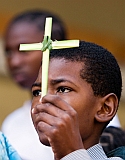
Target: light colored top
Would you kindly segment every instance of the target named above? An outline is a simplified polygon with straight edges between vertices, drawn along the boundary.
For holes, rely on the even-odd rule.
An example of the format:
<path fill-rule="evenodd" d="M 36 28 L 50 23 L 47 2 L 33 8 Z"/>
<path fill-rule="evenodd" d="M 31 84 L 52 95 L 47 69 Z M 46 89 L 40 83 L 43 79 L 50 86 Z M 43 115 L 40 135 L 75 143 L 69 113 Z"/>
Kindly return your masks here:
<path fill-rule="evenodd" d="M 121 127 L 121 126 L 117 113 L 113 119 L 112 119 L 108 125 L 108 126 Z"/>
<path fill-rule="evenodd" d="M 37 133 L 33 125 L 30 112 L 31 106 L 31 101 L 26 101 L 22 107 L 16 110 L 7 117 L 4 121 L 2 125 L 2 132 L 5 134 L 9 141 L 16 150 L 20 156 L 23 160 L 52 160 L 55 158 L 53 158 L 54 156 L 52 151 L 50 147 L 45 146 L 40 143 Z"/>
<path fill-rule="evenodd" d="M 102 146 L 99 144 L 97 144 L 91 147 L 87 150 L 83 149 L 77 150 L 69 154 L 61 159 L 62 160 L 121 160 L 123 159 L 119 157 L 115 157 L 107 158 L 107 157 L 103 150 Z"/>
<path fill-rule="evenodd" d="M 0 134 L 0 160 L 21 160 L 21 159 L 18 154 L 15 150 L 11 145 L 7 139 L 1 131 Z"/>

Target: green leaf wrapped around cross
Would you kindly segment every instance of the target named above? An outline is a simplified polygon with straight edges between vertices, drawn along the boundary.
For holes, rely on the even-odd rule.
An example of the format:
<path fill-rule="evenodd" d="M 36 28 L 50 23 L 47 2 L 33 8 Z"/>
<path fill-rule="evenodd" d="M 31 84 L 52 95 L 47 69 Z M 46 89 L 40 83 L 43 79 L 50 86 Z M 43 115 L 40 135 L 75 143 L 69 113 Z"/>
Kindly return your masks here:
<path fill-rule="evenodd" d="M 49 53 L 51 49 L 57 49 L 66 48 L 79 47 L 79 40 L 72 40 L 56 41 L 52 41 L 51 38 L 52 19 L 53 18 L 50 17 L 46 18 L 45 26 L 45 30 L 43 42 L 30 44 L 20 44 L 20 49 L 18 50 L 22 51 L 41 50 L 43 52 L 42 61 L 42 84 L 41 82 L 42 90 L 41 88 L 42 95 L 41 95 L 42 97 L 46 95 L 47 93 L 48 77 L 49 58 Z"/>

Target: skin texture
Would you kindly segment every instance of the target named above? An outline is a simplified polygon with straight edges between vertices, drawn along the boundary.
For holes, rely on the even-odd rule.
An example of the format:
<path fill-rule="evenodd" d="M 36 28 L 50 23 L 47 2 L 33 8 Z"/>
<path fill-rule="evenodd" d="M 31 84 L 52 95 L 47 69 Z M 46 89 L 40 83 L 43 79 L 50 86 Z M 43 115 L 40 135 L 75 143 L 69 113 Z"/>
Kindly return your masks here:
<path fill-rule="evenodd" d="M 79 62 L 69 62 L 63 59 L 51 59 L 49 68 L 48 87 L 48 91 L 47 95 L 40 101 L 41 95 L 40 97 L 41 87 L 41 69 L 40 69 L 38 77 L 32 88 L 33 97 L 32 104 L 32 111 L 31 113 L 34 125 L 39 136 L 40 141 L 45 145 L 51 145 L 55 156 L 57 160 L 74 151 L 78 149 L 84 148 L 86 149 L 90 147 L 99 142 L 99 138 L 105 123 L 111 119 L 115 115 L 116 111 L 114 108 L 117 106 L 117 97 L 113 94 L 106 95 L 105 97 L 98 97 L 94 96 L 93 91 L 90 84 L 89 84 L 84 80 L 80 77 L 80 71 L 83 65 Z"/>
<path fill-rule="evenodd" d="M 7 30 L 5 37 L 5 45 L 6 55 L 8 67 L 10 74 L 16 83 L 20 85 L 22 87 L 27 89 L 31 89 L 32 84 L 33 84 L 37 77 L 39 69 L 41 62 L 42 55 L 41 51 L 37 51 L 21 52 L 19 50 L 19 45 L 22 43 L 36 43 L 41 42 L 43 38 L 43 34 L 39 31 L 37 30 L 36 26 L 32 24 L 32 28 L 30 23 L 23 22 L 19 22 L 14 24 Z"/>

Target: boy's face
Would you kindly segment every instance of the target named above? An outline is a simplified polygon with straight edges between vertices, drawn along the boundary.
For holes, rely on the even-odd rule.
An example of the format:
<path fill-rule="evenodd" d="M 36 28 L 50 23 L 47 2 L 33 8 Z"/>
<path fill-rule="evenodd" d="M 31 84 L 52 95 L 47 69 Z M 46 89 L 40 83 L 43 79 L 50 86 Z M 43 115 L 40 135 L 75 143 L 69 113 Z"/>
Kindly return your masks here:
<path fill-rule="evenodd" d="M 69 110 L 74 110 L 77 112 L 78 122 L 78 126 L 75 128 L 79 127 L 80 132 L 82 139 L 84 142 L 88 141 L 88 138 L 91 139 L 94 132 L 94 118 L 96 111 L 96 107 L 98 102 L 98 98 L 93 95 L 93 91 L 90 85 L 84 80 L 80 77 L 80 71 L 82 68 L 83 64 L 82 64 L 78 62 L 69 62 L 63 59 L 52 59 L 50 62 L 48 80 L 48 92 L 46 97 L 43 103 L 39 101 L 40 99 L 39 93 L 41 89 L 40 85 L 41 81 L 41 69 L 40 69 L 38 77 L 32 88 L 33 95 L 32 108 L 37 108 L 37 114 L 31 113 L 34 124 L 35 127 L 39 135 L 40 139 L 40 140 L 43 144 L 48 145 L 47 138 L 48 133 L 43 129 L 46 124 L 52 126 L 56 125 L 60 120 L 58 119 L 65 119 L 63 115 L 67 114 Z M 68 127 L 69 119 L 66 123 L 67 126 L 70 133 L 69 125 Z M 47 120 L 43 119 L 44 115 L 45 112 Z M 71 122 L 72 126 L 73 125 L 77 124 L 75 122 Z M 65 135 L 64 132 L 66 131 L 63 131 L 59 134 Z M 41 122 L 39 121 L 44 122 L 44 126 Z M 46 106 L 48 106 L 49 103 L 50 108 Z M 59 100 L 57 100 L 58 98 L 59 96 Z M 49 98 L 51 99 L 49 102 Z M 72 127 L 70 128 L 74 128 L 76 127 Z"/>
<path fill-rule="evenodd" d="M 41 51 L 37 51 L 21 52 L 19 50 L 19 45 L 22 43 L 36 43 L 41 42 L 43 38 L 43 34 L 38 31 L 35 25 L 29 23 L 23 22 L 19 22 L 17 23 L 12 25 L 7 32 L 5 38 L 5 49 L 7 62 L 10 73 L 12 77 L 15 81 L 17 83 L 24 88 L 31 89 L 32 84 L 33 84 L 37 77 L 39 69 L 41 63 L 41 59 L 42 55 Z"/>

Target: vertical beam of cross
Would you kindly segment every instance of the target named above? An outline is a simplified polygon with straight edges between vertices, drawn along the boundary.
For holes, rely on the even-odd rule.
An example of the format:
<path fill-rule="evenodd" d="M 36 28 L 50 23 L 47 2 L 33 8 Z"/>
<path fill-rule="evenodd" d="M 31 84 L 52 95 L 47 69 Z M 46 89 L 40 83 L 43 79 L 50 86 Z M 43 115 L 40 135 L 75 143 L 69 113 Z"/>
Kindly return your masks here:
<path fill-rule="evenodd" d="M 42 79 L 41 85 L 42 87 L 41 91 L 42 93 L 42 97 L 46 95 L 47 93 L 48 79 L 48 74 L 49 60 L 49 56 L 50 50 L 48 48 L 43 52 L 42 65 L 42 75 L 41 79 Z M 52 22 L 52 18 L 46 18 L 45 28 L 45 32 L 44 36 L 50 39 L 51 38 L 51 34 Z"/>
<path fill-rule="evenodd" d="M 54 42 L 50 39 L 51 37 L 52 22 L 52 18 L 51 17 L 47 17 L 49 18 L 46 18 L 45 26 L 45 30 L 43 42 L 30 44 L 20 44 L 20 49 L 18 50 L 25 51 L 31 50 L 29 51 L 36 50 L 41 50 L 43 52 L 42 61 L 42 72 L 41 85 L 41 89 L 42 95 L 41 93 L 41 98 L 47 94 L 48 79 L 48 75 L 49 59 L 49 54 L 51 49 L 57 49 L 66 48 L 79 47 L 79 40 L 70 40 L 58 41 L 54 41 Z"/>

